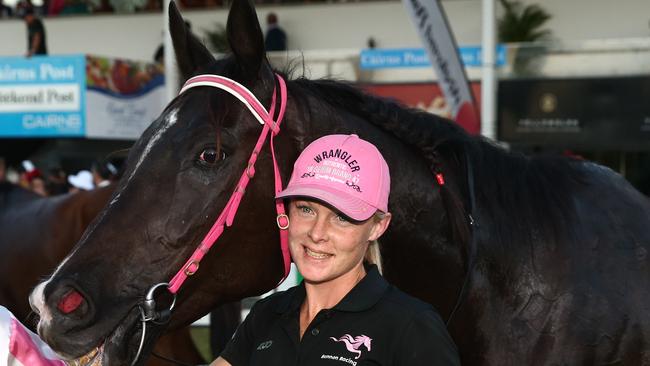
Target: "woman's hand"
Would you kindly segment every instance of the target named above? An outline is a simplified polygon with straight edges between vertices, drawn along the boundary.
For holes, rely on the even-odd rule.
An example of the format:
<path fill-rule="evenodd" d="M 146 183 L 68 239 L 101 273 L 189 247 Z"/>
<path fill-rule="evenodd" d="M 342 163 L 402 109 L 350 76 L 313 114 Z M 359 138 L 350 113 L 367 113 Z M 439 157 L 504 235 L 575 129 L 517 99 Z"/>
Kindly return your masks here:
<path fill-rule="evenodd" d="M 231 364 L 224 359 L 220 357 L 216 359 L 209 365 L 212 366 L 231 366 Z"/>

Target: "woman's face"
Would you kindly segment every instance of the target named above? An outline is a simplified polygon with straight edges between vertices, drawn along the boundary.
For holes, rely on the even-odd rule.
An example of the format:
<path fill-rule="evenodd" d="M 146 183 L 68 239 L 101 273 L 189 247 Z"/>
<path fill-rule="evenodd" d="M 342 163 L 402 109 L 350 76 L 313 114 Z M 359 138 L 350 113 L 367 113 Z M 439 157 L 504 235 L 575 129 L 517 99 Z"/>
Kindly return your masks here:
<path fill-rule="evenodd" d="M 354 269 L 361 269 L 365 253 L 370 241 L 375 240 L 381 236 L 387 227 L 390 220 L 390 214 L 378 221 L 373 217 L 363 222 L 351 222 L 339 213 L 319 203 L 312 201 L 296 199 L 291 201 L 289 211 L 290 225 L 288 230 L 291 255 L 298 269 L 307 282 L 316 283 L 321 283 L 348 276 L 356 277 L 359 273 Z"/>

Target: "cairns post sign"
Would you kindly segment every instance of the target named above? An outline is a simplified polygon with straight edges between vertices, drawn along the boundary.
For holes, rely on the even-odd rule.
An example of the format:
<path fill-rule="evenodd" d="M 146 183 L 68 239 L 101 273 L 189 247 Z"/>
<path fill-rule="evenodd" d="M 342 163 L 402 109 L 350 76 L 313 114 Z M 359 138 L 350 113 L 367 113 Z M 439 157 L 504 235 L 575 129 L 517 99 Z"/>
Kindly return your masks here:
<path fill-rule="evenodd" d="M 0 138 L 23 137 L 80 137 L 102 139 L 137 139 L 142 132 L 161 112 L 165 104 L 164 71 L 160 65 L 150 63 L 85 55 L 71 55 L 27 58 L 21 57 L 0 58 Z"/>
<path fill-rule="evenodd" d="M 85 57 L 81 55 L 70 56 L 25 58 L 21 57 L 0 58 L 0 136 L 37 136 L 41 137 L 58 136 L 83 136 L 85 131 Z"/>

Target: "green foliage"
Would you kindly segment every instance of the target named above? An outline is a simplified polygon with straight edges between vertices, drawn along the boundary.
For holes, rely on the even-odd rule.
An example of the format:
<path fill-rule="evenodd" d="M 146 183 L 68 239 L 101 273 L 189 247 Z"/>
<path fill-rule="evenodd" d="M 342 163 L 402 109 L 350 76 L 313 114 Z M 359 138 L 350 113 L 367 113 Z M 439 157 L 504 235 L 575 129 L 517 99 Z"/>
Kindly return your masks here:
<path fill-rule="evenodd" d="M 209 327 L 199 326 L 191 326 L 190 331 L 191 337 L 194 343 L 202 357 L 206 360 L 213 360 L 214 358 L 211 352 L 210 345 L 210 332 Z"/>
<path fill-rule="evenodd" d="M 553 17 L 540 6 L 535 4 L 524 6 L 519 1 L 513 0 L 498 0 L 505 10 L 504 14 L 498 21 L 498 34 L 499 42 L 507 43 L 510 42 L 532 42 L 542 40 L 546 38 L 551 34 L 550 30 L 541 29 L 543 25 Z"/>
<path fill-rule="evenodd" d="M 222 53 L 226 53 L 230 51 L 230 47 L 228 41 L 225 25 L 215 22 L 213 29 L 205 29 L 203 30 L 207 47 L 213 52 Z"/>

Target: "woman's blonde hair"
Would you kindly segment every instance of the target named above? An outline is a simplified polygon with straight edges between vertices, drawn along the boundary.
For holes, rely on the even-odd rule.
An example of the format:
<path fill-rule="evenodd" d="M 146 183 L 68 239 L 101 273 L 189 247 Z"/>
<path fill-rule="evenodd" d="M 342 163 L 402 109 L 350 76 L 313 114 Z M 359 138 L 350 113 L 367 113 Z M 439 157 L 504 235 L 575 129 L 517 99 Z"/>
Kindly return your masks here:
<path fill-rule="evenodd" d="M 369 242 L 369 244 L 365 254 L 364 261 L 369 264 L 375 264 L 377 267 L 380 274 L 383 273 L 381 252 L 380 252 L 378 240 L 374 240 Z M 377 222 L 383 219 L 386 214 L 378 210 L 373 217 L 373 221 Z"/>

